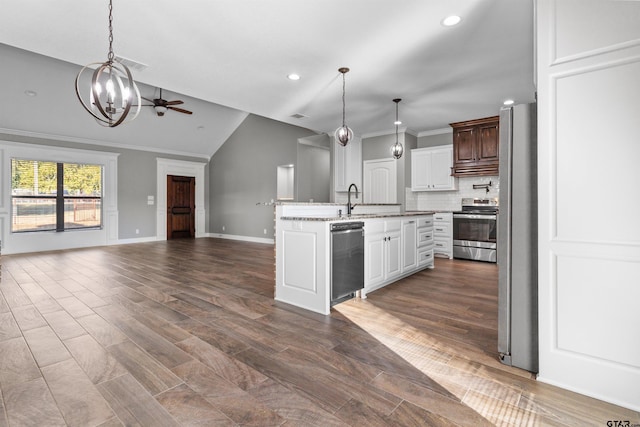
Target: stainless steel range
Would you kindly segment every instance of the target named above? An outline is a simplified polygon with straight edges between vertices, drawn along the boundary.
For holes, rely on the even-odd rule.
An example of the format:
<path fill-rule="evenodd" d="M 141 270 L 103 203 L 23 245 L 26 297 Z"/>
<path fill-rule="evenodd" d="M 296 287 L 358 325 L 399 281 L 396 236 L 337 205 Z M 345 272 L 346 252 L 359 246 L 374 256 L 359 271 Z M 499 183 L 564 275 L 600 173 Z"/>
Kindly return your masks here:
<path fill-rule="evenodd" d="M 462 198 L 462 211 L 453 212 L 453 258 L 492 262 L 497 262 L 497 231 L 498 203 L 497 199 L 484 199 Z"/>

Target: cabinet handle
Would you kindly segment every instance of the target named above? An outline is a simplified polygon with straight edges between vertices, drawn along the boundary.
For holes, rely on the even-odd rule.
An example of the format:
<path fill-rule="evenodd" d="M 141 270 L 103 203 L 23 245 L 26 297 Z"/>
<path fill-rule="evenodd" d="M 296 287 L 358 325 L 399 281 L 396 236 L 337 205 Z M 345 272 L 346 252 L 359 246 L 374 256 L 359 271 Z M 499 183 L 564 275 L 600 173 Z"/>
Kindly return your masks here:
<path fill-rule="evenodd" d="M 442 231 L 445 229 L 441 228 L 435 228 L 436 231 Z"/>
<path fill-rule="evenodd" d="M 416 222 L 412 220 L 413 221 L 408 221 L 409 224 L 412 224 Z"/>

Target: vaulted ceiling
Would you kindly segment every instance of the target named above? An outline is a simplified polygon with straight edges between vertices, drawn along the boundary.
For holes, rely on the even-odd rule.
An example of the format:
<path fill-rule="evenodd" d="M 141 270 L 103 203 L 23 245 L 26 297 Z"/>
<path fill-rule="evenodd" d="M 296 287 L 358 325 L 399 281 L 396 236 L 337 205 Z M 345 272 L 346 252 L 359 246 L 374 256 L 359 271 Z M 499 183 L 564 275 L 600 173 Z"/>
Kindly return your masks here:
<path fill-rule="evenodd" d="M 81 65 L 106 60 L 108 41 L 108 0 L 4 0 L 0 17 L 0 88 L 4 98 L 0 104 L 0 128 L 95 142 L 186 153 L 206 157 L 212 155 L 249 112 L 330 135 L 341 123 L 342 66 L 352 69 L 346 76 L 346 121 L 356 134 L 363 136 L 392 132 L 395 113 L 393 98 L 402 98 L 399 109 L 402 126 L 417 134 L 448 127 L 448 123 L 497 114 L 504 99 L 511 98 L 517 103 L 534 101 L 533 54 L 533 6 L 531 0 L 220 0 L 212 1 L 114 0 L 113 11 L 114 48 L 116 55 L 147 65 L 143 70 L 131 69 L 144 97 L 154 98 L 162 86 L 164 98 L 185 100 L 183 107 L 194 112 L 191 116 L 170 111 L 161 118 L 147 107 L 135 121 L 112 129 L 100 127 L 79 105 L 72 84 Z M 454 13 L 463 20 L 455 27 L 443 27 L 441 20 Z M 286 78 L 291 72 L 302 76 L 297 82 Z"/>

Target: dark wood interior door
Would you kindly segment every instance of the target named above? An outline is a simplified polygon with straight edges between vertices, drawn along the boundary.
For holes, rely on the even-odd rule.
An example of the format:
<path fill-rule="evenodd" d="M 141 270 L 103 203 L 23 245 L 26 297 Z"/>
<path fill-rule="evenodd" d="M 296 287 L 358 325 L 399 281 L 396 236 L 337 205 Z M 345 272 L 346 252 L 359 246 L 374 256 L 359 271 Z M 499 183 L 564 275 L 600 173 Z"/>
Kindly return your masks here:
<path fill-rule="evenodd" d="M 195 178 L 167 175 L 167 239 L 182 238 L 191 238 L 195 237 Z"/>

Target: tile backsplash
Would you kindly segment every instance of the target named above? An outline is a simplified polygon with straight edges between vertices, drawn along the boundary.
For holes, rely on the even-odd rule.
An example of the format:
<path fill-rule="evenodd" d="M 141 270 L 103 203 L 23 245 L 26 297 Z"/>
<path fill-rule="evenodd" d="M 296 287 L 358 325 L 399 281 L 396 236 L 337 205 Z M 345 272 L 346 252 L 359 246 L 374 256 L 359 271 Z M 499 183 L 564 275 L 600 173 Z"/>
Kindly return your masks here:
<path fill-rule="evenodd" d="M 413 192 L 408 187 L 405 192 L 406 200 L 405 210 L 448 210 L 455 211 L 461 209 L 461 198 L 497 198 L 499 195 L 499 176 L 480 176 L 478 177 L 470 177 L 458 178 L 458 190 L 454 191 Z M 488 194 L 484 188 L 478 189 L 473 188 L 473 184 L 487 184 L 491 183 Z"/>

